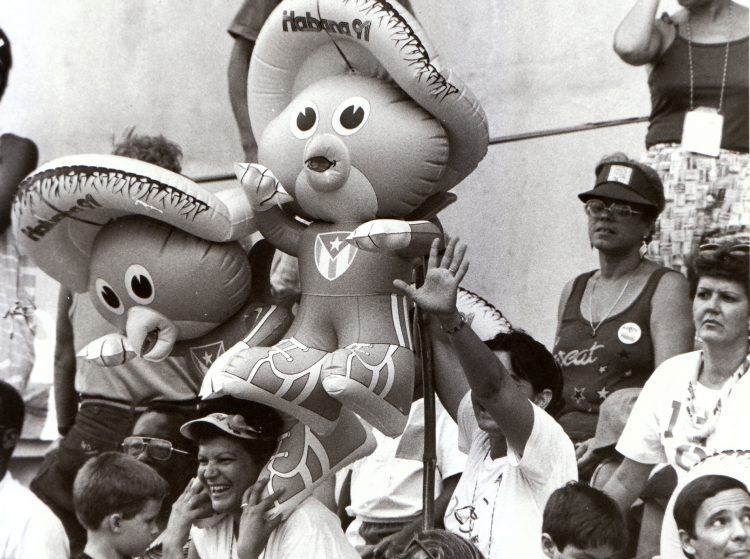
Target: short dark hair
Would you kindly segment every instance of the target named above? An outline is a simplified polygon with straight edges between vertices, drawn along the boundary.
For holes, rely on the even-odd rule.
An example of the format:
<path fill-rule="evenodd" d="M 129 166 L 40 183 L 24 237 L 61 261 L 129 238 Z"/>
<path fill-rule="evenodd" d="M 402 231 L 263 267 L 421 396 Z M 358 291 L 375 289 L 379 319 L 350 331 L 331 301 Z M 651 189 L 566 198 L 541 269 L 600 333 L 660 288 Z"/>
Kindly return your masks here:
<path fill-rule="evenodd" d="M 17 389 L 7 382 L 0 380 L 0 427 L 17 429 L 20 433 L 23 427 L 25 412 L 25 406 L 22 398 Z"/>
<path fill-rule="evenodd" d="M 512 366 L 515 373 L 530 383 L 536 393 L 549 389 L 552 393 L 552 398 L 547 408 L 548 413 L 554 416 L 562 404 L 563 377 L 559 367 L 551 354 L 545 346 L 526 333 L 520 330 L 512 330 L 511 332 L 498 334 L 493 338 L 484 343 L 493 351 L 505 351 L 509 353 Z"/>
<path fill-rule="evenodd" d="M 0 29 L 0 98 L 2 98 L 7 85 L 8 77 L 12 64 L 12 56 L 11 45 L 9 39 L 2 29 Z"/>
<path fill-rule="evenodd" d="M 166 169 L 177 173 L 181 173 L 181 159 L 183 155 L 181 148 L 175 143 L 169 140 L 162 135 L 154 136 L 139 134 L 135 134 L 134 128 L 130 128 L 123 135 L 122 139 L 115 144 L 111 154 L 128 157 L 154 164 Z"/>
<path fill-rule="evenodd" d="M 452 532 L 442 529 L 430 529 L 421 531 L 413 537 L 420 543 L 412 543 L 406 547 L 397 559 L 409 559 L 419 556 L 419 551 L 427 550 L 431 555 L 437 559 L 486 559 L 481 552 L 472 542 Z"/>
<path fill-rule="evenodd" d="M 551 493 L 544 510 L 542 531 L 548 534 L 558 549 L 562 551 L 569 543 L 582 550 L 606 545 L 611 547 L 614 552 L 618 552 L 624 548 L 627 542 L 627 531 L 624 518 L 615 501 L 601 491 L 582 482 L 572 481 Z"/>
<path fill-rule="evenodd" d="M 73 487 L 73 500 L 77 518 L 86 529 L 97 530 L 105 518 L 111 514 L 120 513 L 124 519 L 130 519 L 143 510 L 149 500 L 163 501 L 169 490 L 167 482 L 151 467 L 128 455 L 117 452 L 105 452 L 88 460 L 76 475 Z"/>
<path fill-rule="evenodd" d="M 706 241 L 716 245 L 716 249 L 708 251 L 701 251 L 699 247 L 690 259 L 692 263 L 689 276 L 691 297 L 694 297 L 697 290 L 697 285 L 702 277 L 708 277 L 721 279 L 737 283 L 744 289 L 746 296 L 750 296 L 750 270 L 748 253 L 741 253 L 732 251 L 732 247 L 740 243 L 730 240 L 724 241 Z"/>
<path fill-rule="evenodd" d="M 673 515 L 678 529 L 687 531 L 691 538 L 696 538 L 695 523 L 698 510 L 705 500 L 711 498 L 724 491 L 735 489 L 740 489 L 749 494 L 747 487 L 742 482 L 735 478 L 727 476 L 713 474 L 701 476 L 690 482 L 680 491 L 674 504 Z"/>

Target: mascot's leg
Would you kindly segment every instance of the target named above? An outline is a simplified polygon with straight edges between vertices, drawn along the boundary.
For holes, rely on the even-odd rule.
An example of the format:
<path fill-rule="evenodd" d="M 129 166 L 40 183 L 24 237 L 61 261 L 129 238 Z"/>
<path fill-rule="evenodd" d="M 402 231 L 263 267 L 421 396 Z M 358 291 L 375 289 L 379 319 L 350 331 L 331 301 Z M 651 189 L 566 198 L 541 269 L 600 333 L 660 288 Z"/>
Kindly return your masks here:
<path fill-rule="evenodd" d="M 308 425 L 316 434 L 327 435 L 334 429 L 340 413 L 341 405 L 324 390 L 321 384 L 321 371 L 324 358 L 328 352 L 307 347 L 293 337 L 283 340 L 271 347 L 250 347 L 242 341 L 236 344 L 217 359 L 205 376 L 200 396 L 206 397 L 227 395 L 264 404 L 290 415 Z"/>
<path fill-rule="evenodd" d="M 297 422 L 281 437 L 278 448 L 266 467 L 270 474 L 270 479 L 266 491 L 270 493 L 284 489 L 271 512 L 272 517 L 281 514 L 284 518 L 323 481 L 349 464 L 373 452 L 377 444 L 372 432 L 350 411 L 342 410 L 339 420 L 333 432 L 327 436 L 317 436 L 303 423 Z"/>
<path fill-rule="evenodd" d="M 399 436 L 404 430 L 408 417 L 413 395 L 414 375 L 414 354 L 410 349 L 394 344 L 374 344 L 354 343 L 331 354 L 324 364 L 324 376 L 323 385 L 327 392 L 384 434 L 391 437 Z"/>

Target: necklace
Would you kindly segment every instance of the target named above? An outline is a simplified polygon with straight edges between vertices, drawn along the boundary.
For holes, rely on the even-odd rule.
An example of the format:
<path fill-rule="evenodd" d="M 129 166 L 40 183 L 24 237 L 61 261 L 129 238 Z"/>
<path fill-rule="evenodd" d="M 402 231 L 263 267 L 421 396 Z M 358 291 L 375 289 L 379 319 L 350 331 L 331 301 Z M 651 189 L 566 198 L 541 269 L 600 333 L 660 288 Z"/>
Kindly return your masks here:
<path fill-rule="evenodd" d="M 733 14 L 732 3 L 730 0 L 729 7 L 729 20 L 730 30 L 729 37 L 726 44 L 725 51 L 723 72 L 717 113 L 721 114 L 723 105 L 723 101 L 726 83 L 728 64 L 728 60 L 731 38 L 731 31 L 733 23 Z M 686 22 L 686 27 L 688 43 L 689 73 L 689 84 L 690 88 L 689 92 L 690 96 L 689 100 L 690 104 L 689 108 L 690 112 L 694 110 L 694 72 L 693 63 L 692 38 L 689 13 Z"/>
<path fill-rule="evenodd" d="M 593 316 L 593 298 L 596 285 L 600 276 L 595 277 L 589 294 L 589 300 L 588 319 L 592 332 L 592 338 L 596 337 L 596 332 L 603 323 L 610 315 L 616 306 L 620 301 L 624 295 L 628 287 L 634 273 L 640 266 L 640 261 L 638 266 L 629 272 L 627 280 L 625 284 L 617 298 L 597 324 L 595 325 L 592 318 Z"/>
<path fill-rule="evenodd" d="M 711 413 L 701 425 L 701 418 L 697 418 L 697 413 L 695 407 L 695 385 L 692 379 L 688 382 L 688 394 L 686 398 L 686 409 L 688 417 L 693 428 L 698 433 L 694 438 L 704 446 L 708 437 L 715 431 L 718 420 L 721 415 L 723 407 L 723 401 L 728 400 L 735 386 L 750 369 L 750 354 L 748 354 L 742 362 L 724 384 L 720 390 L 720 394 L 716 404 Z M 696 384 L 701 371 L 703 370 L 703 361 L 701 360 L 700 368 L 695 380 Z"/>

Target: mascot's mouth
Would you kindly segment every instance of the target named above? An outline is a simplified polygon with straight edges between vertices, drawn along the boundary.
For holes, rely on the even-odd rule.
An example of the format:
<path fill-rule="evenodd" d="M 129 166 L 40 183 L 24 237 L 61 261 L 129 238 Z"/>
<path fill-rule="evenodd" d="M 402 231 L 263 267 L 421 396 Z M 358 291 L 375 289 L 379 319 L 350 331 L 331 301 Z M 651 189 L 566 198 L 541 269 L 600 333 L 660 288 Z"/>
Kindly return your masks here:
<path fill-rule="evenodd" d="M 336 166 L 336 161 L 334 160 L 332 161 L 322 156 L 316 156 L 309 159 L 305 162 L 306 166 L 312 171 L 322 173 L 326 171 L 331 168 Z"/>

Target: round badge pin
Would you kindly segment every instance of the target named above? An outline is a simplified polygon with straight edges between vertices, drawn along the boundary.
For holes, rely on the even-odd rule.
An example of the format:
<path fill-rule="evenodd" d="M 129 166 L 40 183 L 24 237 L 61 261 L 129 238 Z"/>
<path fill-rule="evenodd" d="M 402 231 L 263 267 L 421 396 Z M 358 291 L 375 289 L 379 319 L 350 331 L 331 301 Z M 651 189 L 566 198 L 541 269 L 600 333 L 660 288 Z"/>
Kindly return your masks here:
<path fill-rule="evenodd" d="M 627 344 L 632 344 L 637 342 L 641 337 L 642 332 L 640 327 L 635 323 L 629 322 L 620 326 L 618 330 L 618 338 L 622 343 Z"/>

